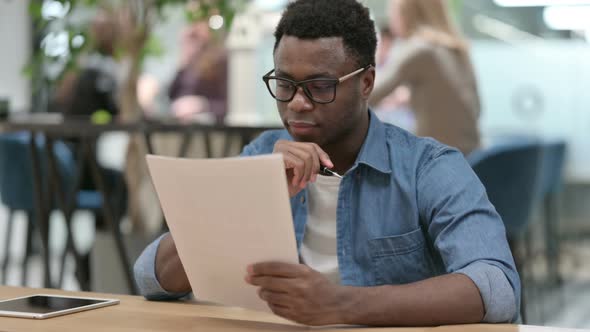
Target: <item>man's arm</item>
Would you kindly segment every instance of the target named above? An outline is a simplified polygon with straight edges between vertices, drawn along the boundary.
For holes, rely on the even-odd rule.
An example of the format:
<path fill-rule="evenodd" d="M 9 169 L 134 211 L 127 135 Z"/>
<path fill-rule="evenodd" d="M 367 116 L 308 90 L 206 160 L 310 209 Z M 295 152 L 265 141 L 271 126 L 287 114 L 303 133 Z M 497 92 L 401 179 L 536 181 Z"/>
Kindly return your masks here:
<path fill-rule="evenodd" d="M 277 263 L 263 263 L 254 265 L 249 269 L 246 281 L 251 284 L 260 287 L 259 296 L 268 303 L 271 310 L 276 314 L 291 320 L 308 325 L 323 325 L 342 324 L 380 326 L 430 326 L 446 324 L 460 324 L 481 322 L 484 316 L 484 306 L 478 289 L 468 276 L 460 274 L 449 274 L 406 285 L 390 285 L 371 287 L 353 287 L 333 284 L 321 274 L 304 265 Z"/>
<path fill-rule="evenodd" d="M 165 234 L 147 246 L 135 263 L 134 270 L 135 280 L 139 288 L 140 294 L 151 300 L 169 300 L 178 299 L 187 295 L 191 290 L 185 273 L 179 258 L 176 252 L 176 249 L 170 234 Z M 159 281 L 163 281 L 161 285 Z"/>
<path fill-rule="evenodd" d="M 502 220 L 487 197 L 485 189 L 460 152 L 437 144 L 431 146 L 431 150 L 424 154 L 417 178 L 417 185 L 419 214 L 434 250 L 439 253 L 447 273 L 460 273 L 470 278 L 479 290 L 485 311 L 483 322 L 493 323 L 514 321 L 518 317 L 520 298 L 520 281 L 506 237 L 506 233 Z"/>
<path fill-rule="evenodd" d="M 187 276 L 176 249 L 172 236 L 168 233 L 161 239 L 156 255 L 155 266 L 156 276 L 163 289 L 171 293 L 187 293 L 191 291 L 191 287 Z"/>
<path fill-rule="evenodd" d="M 478 289 L 471 279 L 461 274 L 449 274 L 406 285 L 390 285 L 366 288 L 357 288 L 351 287 L 349 290 L 351 303 L 344 317 L 344 323 L 378 326 L 434 326 L 439 325 L 477 323 L 481 322 L 484 316 L 484 306 Z"/>

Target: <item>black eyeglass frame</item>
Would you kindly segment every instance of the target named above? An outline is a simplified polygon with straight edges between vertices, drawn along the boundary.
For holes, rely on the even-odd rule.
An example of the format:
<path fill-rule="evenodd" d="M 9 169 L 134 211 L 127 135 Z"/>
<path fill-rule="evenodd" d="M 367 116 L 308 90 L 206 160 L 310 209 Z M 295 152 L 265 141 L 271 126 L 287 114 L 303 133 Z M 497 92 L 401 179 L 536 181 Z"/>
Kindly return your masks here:
<path fill-rule="evenodd" d="M 367 65 L 339 78 L 317 78 L 300 81 L 296 81 L 281 77 L 274 76 L 270 75 L 276 70 L 272 69 L 262 77 L 262 78 L 266 85 L 269 92 L 273 98 L 281 102 L 288 102 L 292 101 L 296 94 L 299 87 L 301 87 L 306 96 L 315 103 L 322 104 L 328 104 L 334 102 L 336 96 L 337 86 L 347 80 L 371 68 L 373 65 Z M 333 84 L 333 91 L 332 98 L 328 101 L 320 101 L 315 99 L 307 86 L 307 84 L 315 82 L 329 82 Z M 290 98 L 280 99 L 274 94 L 270 85 L 270 80 L 276 80 L 290 83 L 294 87 L 293 92 Z"/>

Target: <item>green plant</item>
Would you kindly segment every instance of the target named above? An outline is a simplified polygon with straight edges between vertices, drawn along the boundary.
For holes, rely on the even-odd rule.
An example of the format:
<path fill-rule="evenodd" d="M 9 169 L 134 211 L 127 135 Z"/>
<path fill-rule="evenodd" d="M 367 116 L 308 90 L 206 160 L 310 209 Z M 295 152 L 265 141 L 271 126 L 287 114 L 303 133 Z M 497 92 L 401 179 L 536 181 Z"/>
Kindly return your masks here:
<path fill-rule="evenodd" d="M 165 9 L 171 6 L 181 6 L 184 10 L 188 21 L 196 21 L 206 19 L 213 15 L 219 15 L 223 18 L 225 31 L 229 28 L 237 11 L 245 5 L 246 0 L 30 0 L 29 11 L 34 25 L 39 47 L 35 49 L 29 63 L 24 70 L 25 74 L 29 75 L 34 82 L 33 86 L 53 86 L 59 82 L 65 73 L 76 70 L 79 58 L 93 44 L 92 35 L 89 30 L 93 13 L 100 9 L 108 9 L 113 15 L 117 15 L 121 26 L 119 39 L 115 51 L 115 57 L 121 59 L 125 58 L 130 66 L 123 84 L 121 86 L 121 112 L 124 117 L 137 118 L 137 102 L 133 92 L 144 60 L 148 56 L 157 56 L 165 52 L 159 42 L 151 33 L 155 24 L 166 20 Z"/>
<path fill-rule="evenodd" d="M 454 20 L 458 23 L 460 23 L 463 6 L 463 0 L 449 0 L 449 7 Z"/>

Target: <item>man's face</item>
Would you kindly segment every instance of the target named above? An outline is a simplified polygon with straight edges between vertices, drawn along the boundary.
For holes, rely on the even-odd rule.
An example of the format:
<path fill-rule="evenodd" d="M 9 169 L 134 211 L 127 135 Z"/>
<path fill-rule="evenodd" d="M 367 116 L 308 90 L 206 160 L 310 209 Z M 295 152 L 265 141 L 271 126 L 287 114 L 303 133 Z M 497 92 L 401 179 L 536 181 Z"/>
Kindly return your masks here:
<path fill-rule="evenodd" d="M 375 72 L 371 69 L 354 76 L 336 86 L 336 98 L 332 103 L 324 104 L 316 103 L 309 99 L 300 86 L 291 102 L 277 102 L 278 109 L 285 127 L 296 141 L 313 142 L 321 146 L 338 143 L 352 133 L 361 123 L 362 118 L 367 109 L 367 98 L 372 90 Z M 345 51 L 342 38 L 338 37 L 307 40 L 285 35 L 281 39 L 274 55 L 275 71 L 274 75 L 297 81 L 319 78 L 330 78 L 337 79 L 360 68 L 357 62 Z"/>

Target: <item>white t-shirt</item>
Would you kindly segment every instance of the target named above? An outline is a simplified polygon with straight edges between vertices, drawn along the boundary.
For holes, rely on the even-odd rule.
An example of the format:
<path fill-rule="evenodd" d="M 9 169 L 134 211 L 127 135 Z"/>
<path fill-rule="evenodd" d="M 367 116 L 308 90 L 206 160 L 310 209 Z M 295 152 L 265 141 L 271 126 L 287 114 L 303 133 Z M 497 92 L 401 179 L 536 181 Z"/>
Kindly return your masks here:
<path fill-rule="evenodd" d="M 339 187 L 342 179 L 332 176 L 326 176 L 318 175 L 317 182 L 308 184 L 308 218 L 303 240 L 300 250 L 302 262 L 317 271 L 323 274 L 332 281 L 338 284 L 340 283 L 340 276 L 338 267 L 337 244 L 337 223 L 336 219 Z"/>

